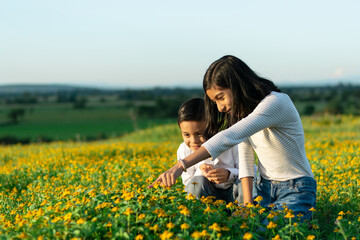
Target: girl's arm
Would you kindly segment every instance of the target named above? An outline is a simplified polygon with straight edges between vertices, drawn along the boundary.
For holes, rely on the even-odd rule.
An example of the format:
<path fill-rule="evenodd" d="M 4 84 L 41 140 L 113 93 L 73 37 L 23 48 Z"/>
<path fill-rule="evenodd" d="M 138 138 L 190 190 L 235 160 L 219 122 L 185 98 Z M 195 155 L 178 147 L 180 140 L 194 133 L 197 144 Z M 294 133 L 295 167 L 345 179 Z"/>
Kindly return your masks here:
<path fill-rule="evenodd" d="M 183 165 L 179 162 L 176 164 L 168 170 L 160 175 L 152 184 L 147 187 L 151 188 L 158 182 L 162 185 L 169 187 L 175 184 L 177 178 L 181 175 L 184 170 Z M 200 147 L 200 148 L 190 155 L 183 159 L 184 165 L 185 163 L 186 168 L 190 167 L 201 161 L 210 157 L 212 157 L 204 147 Z"/>
<path fill-rule="evenodd" d="M 241 182 L 243 191 L 243 199 L 244 203 L 253 203 L 253 198 L 252 193 L 253 189 L 253 177 L 243 177 L 245 178 L 241 178 Z"/>

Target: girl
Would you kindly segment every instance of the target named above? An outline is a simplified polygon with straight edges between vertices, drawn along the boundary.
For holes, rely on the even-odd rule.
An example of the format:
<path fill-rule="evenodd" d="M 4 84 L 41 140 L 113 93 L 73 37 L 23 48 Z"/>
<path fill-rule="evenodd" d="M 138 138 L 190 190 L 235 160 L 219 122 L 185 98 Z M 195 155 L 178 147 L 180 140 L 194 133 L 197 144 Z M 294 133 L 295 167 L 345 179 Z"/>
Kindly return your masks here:
<path fill-rule="evenodd" d="M 222 152 L 238 144 L 239 160 L 239 175 L 242 185 L 245 203 L 253 203 L 252 188 L 252 179 L 254 175 L 252 165 L 254 161 L 254 150 L 259 158 L 258 169 L 260 175 L 255 188 L 256 194 L 264 198 L 260 204 L 266 207 L 271 203 L 274 210 L 281 210 L 284 204 L 295 213 L 307 220 L 311 215 L 310 208 L 315 207 L 316 199 L 316 183 L 305 153 L 304 142 L 304 133 L 300 117 L 290 98 L 279 90 L 272 82 L 259 76 L 242 61 L 234 56 L 225 56 L 211 64 L 204 77 L 203 86 L 205 93 L 206 121 L 208 130 L 215 135 L 202 145 L 199 149 L 159 176 L 158 181 L 167 186 L 173 185 L 180 174 L 188 167 L 210 156 L 215 158 Z M 222 131 L 222 127 L 227 128 Z"/>
<path fill-rule="evenodd" d="M 181 177 L 185 186 L 185 191 L 194 195 L 199 199 L 203 196 L 213 196 L 217 199 L 225 200 L 227 203 L 237 201 L 242 203 L 242 191 L 241 184 L 238 178 L 238 150 L 236 146 L 222 153 L 218 158 L 213 161 L 209 159 L 202 161 L 187 169 L 187 171 L 182 173 Z M 195 151 L 206 141 L 205 130 L 205 109 L 204 100 L 200 98 L 193 98 L 183 103 L 180 107 L 178 113 L 178 122 L 184 142 L 181 143 L 177 151 L 177 155 L 178 159 L 183 159 Z"/>

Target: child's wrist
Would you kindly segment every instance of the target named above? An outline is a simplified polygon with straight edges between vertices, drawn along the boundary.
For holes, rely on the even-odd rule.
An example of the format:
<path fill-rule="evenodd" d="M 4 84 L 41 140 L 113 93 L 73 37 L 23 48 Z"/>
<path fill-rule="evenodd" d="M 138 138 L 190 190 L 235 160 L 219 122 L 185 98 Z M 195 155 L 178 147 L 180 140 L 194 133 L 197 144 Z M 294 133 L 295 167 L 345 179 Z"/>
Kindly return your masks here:
<path fill-rule="evenodd" d="M 187 170 L 186 164 L 185 163 L 183 159 L 179 159 L 178 162 L 182 168 L 185 173 Z"/>

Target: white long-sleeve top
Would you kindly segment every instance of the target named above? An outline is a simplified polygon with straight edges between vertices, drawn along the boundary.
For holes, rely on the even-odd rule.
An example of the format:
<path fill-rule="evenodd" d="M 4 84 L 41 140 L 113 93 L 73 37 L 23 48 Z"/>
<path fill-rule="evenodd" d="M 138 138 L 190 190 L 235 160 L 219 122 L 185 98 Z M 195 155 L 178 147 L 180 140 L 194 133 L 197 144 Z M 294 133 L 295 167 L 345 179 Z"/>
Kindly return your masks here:
<path fill-rule="evenodd" d="M 199 176 L 203 175 L 199 167 L 201 164 L 206 163 L 211 165 L 215 168 L 223 168 L 229 170 L 230 174 L 228 179 L 226 182 L 219 184 L 215 184 L 215 187 L 225 189 L 229 188 L 234 182 L 238 176 L 239 172 L 238 157 L 238 150 L 237 146 L 232 148 L 225 151 L 221 154 L 213 161 L 209 158 L 198 163 L 188 168 L 187 167 L 187 171 L 182 173 L 181 177 L 184 185 L 188 184 L 192 177 Z M 177 151 L 177 159 L 183 159 L 194 152 L 183 142 L 179 147 Z"/>
<path fill-rule="evenodd" d="M 254 176 L 253 163 L 254 165 L 254 150 L 259 158 L 258 167 L 258 171 L 265 179 L 270 180 L 284 181 L 305 176 L 314 177 L 308 160 L 305 152 L 304 141 L 304 133 L 300 117 L 292 101 L 286 94 L 277 92 L 272 92 L 261 101 L 251 114 L 244 118 L 227 129 L 220 132 L 208 140 L 203 145 L 214 159 L 224 151 L 238 144 L 239 162 L 239 178 Z"/>

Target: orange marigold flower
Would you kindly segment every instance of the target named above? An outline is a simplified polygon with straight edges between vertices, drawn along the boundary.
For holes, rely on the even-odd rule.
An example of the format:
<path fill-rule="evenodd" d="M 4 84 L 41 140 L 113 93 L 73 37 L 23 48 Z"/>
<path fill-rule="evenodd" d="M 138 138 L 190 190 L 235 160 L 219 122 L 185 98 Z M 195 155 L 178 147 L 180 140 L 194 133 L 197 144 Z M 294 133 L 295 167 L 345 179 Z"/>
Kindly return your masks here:
<path fill-rule="evenodd" d="M 163 240 L 169 239 L 175 234 L 166 230 L 160 235 L 160 239 Z"/>
<path fill-rule="evenodd" d="M 166 227 L 170 229 L 174 228 L 175 226 L 175 224 L 171 222 L 170 222 L 166 224 Z"/>
<path fill-rule="evenodd" d="M 268 225 L 267 224 L 267 229 L 273 229 L 277 227 L 277 224 L 271 221 L 270 221 Z"/>
<path fill-rule="evenodd" d="M 123 214 L 128 216 L 133 213 L 135 212 L 130 208 L 127 208 L 123 213 Z"/>
<path fill-rule="evenodd" d="M 263 197 L 261 196 L 257 196 L 254 200 L 254 201 L 259 202 L 263 201 Z"/>
<path fill-rule="evenodd" d="M 308 210 L 311 211 L 315 212 L 317 210 L 313 207 Z"/>
<path fill-rule="evenodd" d="M 247 232 L 247 233 L 244 234 L 243 238 L 244 240 L 248 240 L 252 239 L 253 235 L 252 234 Z"/>
<path fill-rule="evenodd" d="M 135 238 L 135 240 L 143 240 L 143 235 L 142 234 L 138 234 Z"/>
<path fill-rule="evenodd" d="M 222 230 L 221 229 L 220 226 L 216 223 L 212 224 L 210 227 L 209 225 L 209 229 L 211 229 L 218 232 Z"/>
<path fill-rule="evenodd" d="M 183 230 L 185 230 L 189 228 L 190 226 L 190 225 L 186 223 L 182 223 L 184 224 L 181 224 L 180 228 Z"/>
<path fill-rule="evenodd" d="M 283 217 L 288 218 L 292 218 L 296 216 L 291 212 L 289 212 Z"/>
<path fill-rule="evenodd" d="M 201 233 L 197 231 L 196 231 L 192 233 L 191 236 L 192 238 L 196 239 L 200 239 L 201 237 Z"/>

